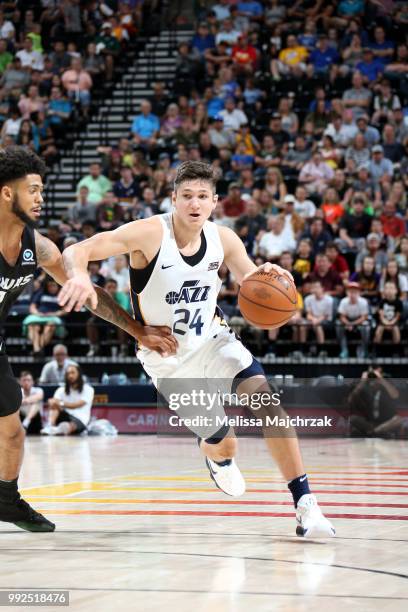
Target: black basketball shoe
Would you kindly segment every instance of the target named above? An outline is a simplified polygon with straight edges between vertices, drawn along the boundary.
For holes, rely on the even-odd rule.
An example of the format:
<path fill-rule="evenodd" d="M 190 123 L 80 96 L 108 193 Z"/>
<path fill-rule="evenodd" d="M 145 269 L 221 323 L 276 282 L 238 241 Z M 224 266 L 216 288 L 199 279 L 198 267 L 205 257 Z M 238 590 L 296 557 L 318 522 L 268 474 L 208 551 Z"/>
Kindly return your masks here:
<path fill-rule="evenodd" d="M 28 503 L 19 496 L 16 500 L 11 502 L 8 501 L 0 500 L 0 521 L 9 522 L 24 530 L 32 532 L 53 532 L 56 526 L 42 515 L 34 510 Z"/>

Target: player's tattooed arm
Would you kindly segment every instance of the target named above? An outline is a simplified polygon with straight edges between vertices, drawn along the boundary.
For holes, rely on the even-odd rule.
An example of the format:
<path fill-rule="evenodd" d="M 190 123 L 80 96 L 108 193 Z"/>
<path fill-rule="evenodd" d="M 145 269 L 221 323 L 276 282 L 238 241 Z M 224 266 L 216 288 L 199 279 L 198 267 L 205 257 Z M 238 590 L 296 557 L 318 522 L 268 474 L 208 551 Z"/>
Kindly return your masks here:
<path fill-rule="evenodd" d="M 119 327 L 137 340 L 142 345 L 163 355 L 174 354 L 177 349 L 177 341 L 171 334 L 170 328 L 163 326 L 152 327 L 143 325 L 134 319 L 102 288 L 94 285 L 93 289 L 97 298 L 96 306 L 89 297 L 85 303 L 86 307 L 96 315 L 110 323 Z M 62 286 L 68 280 L 61 253 L 55 244 L 37 231 L 35 234 L 36 250 L 38 265 L 43 268 L 45 272 L 51 276 Z"/>

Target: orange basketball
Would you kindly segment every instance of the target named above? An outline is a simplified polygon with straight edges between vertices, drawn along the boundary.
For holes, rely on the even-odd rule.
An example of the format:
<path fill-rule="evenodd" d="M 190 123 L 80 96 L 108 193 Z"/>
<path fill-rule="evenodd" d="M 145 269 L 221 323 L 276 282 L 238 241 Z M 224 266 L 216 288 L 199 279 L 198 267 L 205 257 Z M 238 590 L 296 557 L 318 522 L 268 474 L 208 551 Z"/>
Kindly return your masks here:
<path fill-rule="evenodd" d="M 261 271 L 257 271 L 244 280 L 241 286 L 238 297 L 238 303 L 243 317 L 251 324 L 262 329 L 272 329 L 277 328 L 285 324 L 297 311 L 297 292 L 295 284 L 285 275 L 281 275 L 273 271 L 268 273 Z"/>

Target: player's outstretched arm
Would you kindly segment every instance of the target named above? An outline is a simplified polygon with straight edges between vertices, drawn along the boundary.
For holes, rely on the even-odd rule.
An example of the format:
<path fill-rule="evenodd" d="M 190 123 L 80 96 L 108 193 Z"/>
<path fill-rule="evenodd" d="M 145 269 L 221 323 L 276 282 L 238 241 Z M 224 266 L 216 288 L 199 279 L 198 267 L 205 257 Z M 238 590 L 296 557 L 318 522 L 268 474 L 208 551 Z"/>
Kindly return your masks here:
<path fill-rule="evenodd" d="M 235 232 L 228 228 L 220 226 L 218 228 L 224 251 L 224 262 L 240 286 L 246 277 L 258 270 L 262 270 L 267 273 L 273 271 L 279 274 L 285 274 L 293 280 L 292 275 L 286 270 L 277 265 L 268 262 L 258 267 L 254 263 L 249 257 L 242 241 Z"/>
<path fill-rule="evenodd" d="M 171 330 L 166 326 L 159 326 L 155 327 L 145 326 L 131 317 L 103 288 L 93 285 L 92 287 L 97 297 L 97 304 L 93 306 L 91 298 L 87 299 L 85 306 L 97 316 L 121 328 L 145 347 L 158 352 L 163 356 L 174 354 L 177 349 L 177 341 L 171 334 Z M 53 242 L 36 232 L 35 236 L 37 259 L 39 265 L 62 286 L 69 280 L 63 264 L 62 254 Z"/>

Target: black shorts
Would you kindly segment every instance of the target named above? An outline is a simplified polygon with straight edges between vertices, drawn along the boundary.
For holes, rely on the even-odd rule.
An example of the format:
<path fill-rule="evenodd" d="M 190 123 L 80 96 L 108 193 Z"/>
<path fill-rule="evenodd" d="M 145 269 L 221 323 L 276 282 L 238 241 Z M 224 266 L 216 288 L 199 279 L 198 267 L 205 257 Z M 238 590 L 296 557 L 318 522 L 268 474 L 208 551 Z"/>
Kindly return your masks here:
<path fill-rule="evenodd" d="M 0 417 L 4 417 L 13 414 L 19 410 L 22 402 L 22 389 L 14 376 L 6 354 L 0 354 Z"/>
<path fill-rule="evenodd" d="M 30 435 L 34 434 L 35 435 L 40 434 L 42 427 L 43 429 L 42 419 L 40 413 L 37 413 L 32 419 L 26 431 L 27 434 Z M 24 420 L 24 416 L 23 416 L 20 411 L 20 416 L 22 422 Z"/>
<path fill-rule="evenodd" d="M 63 422 L 70 422 L 75 424 L 76 428 L 75 434 L 79 434 L 86 430 L 87 429 L 86 427 L 81 420 L 70 414 L 66 411 L 62 410 L 59 414 L 58 418 L 56 422 L 57 425 Z"/>

